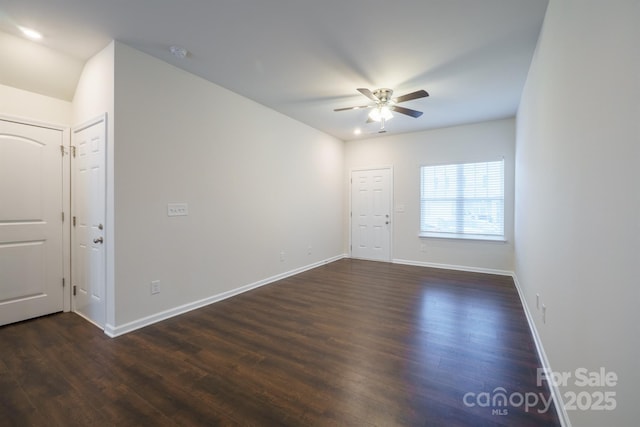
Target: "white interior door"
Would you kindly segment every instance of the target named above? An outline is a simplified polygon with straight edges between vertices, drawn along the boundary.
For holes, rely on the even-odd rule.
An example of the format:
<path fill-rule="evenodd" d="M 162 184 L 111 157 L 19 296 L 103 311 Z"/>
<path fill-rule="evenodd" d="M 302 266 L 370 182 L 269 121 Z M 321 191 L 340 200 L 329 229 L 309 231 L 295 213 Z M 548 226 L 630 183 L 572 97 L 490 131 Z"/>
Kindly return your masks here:
<path fill-rule="evenodd" d="M 353 171 L 351 179 L 351 204 L 352 208 L 351 235 L 351 256 L 355 258 L 384 261 L 390 261 L 391 209 L 391 169 L 382 169 Z"/>
<path fill-rule="evenodd" d="M 106 115 L 74 129 L 72 135 L 72 165 L 72 213 L 73 217 L 72 230 L 72 264 L 73 310 L 101 328 L 105 325 L 106 304 L 105 237 L 106 176 L 105 172 L 106 144 Z"/>
<path fill-rule="evenodd" d="M 61 149 L 63 142 L 63 131 L 0 119 L 0 325 L 11 323 L 63 310 L 63 197 L 63 156 Z"/>

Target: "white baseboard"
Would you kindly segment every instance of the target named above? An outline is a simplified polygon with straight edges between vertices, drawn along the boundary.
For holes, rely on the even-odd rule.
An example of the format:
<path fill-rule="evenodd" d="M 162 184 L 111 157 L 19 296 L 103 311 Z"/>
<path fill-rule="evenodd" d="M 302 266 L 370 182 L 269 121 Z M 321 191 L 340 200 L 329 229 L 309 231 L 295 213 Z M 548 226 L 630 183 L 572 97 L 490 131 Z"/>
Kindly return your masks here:
<path fill-rule="evenodd" d="M 516 274 L 512 272 L 512 277 L 519 296 L 533 337 L 537 352 L 539 356 L 544 369 L 548 372 L 553 372 L 545 351 L 535 323 Z M 563 427 L 571 427 L 571 423 L 567 412 L 565 408 L 561 393 L 556 383 L 552 384 L 549 384 L 552 398 L 553 398 L 558 417 Z"/>
<path fill-rule="evenodd" d="M 251 290 L 283 279 L 327 264 L 347 257 L 346 253 L 292 270 L 234 289 L 199 300 L 176 307 L 118 326 L 107 324 L 104 329 L 104 333 L 110 337 L 114 338 L 136 330 L 153 324 L 223 300 Z"/>
<path fill-rule="evenodd" d="M 451 270 L 472 272 L 479 273 L 492 274 L 506 276 L 513 276 L 513 272 L 511 271 L 495 269 L 467 266 L 456 265 L 427 262 L 409 260 L 397 259 L 393 259 L 391 263 L 399 264 L 417 266 Z"/>

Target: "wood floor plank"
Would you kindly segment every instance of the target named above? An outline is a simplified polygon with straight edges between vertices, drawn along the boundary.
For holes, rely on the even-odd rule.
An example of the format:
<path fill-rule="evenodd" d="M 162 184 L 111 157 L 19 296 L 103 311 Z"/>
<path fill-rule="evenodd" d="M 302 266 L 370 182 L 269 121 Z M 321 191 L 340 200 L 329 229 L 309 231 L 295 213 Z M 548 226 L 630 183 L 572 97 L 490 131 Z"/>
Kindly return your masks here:
<path fill-rule="evenodd" d="M 81 318 L 70 313 L 49 316 L 0 328 L 0 417 L 6 425 L 110 425 L 127 426 L 148 425 L 367 426 L 560 426 L 553 407 L 545 412 L 519 407 L 497 408 L 465 404 L 464 394 L 492 393 L 501 388 L 510 393 L 539 393 L 547 399 L 550 391 L 536 385 L 536 370 L 540 365 L 519 297 L 510 277 L 345 259 L 297 275 L 111 340 Z M 509 409 L 500 416 L 494 409 Z"/>

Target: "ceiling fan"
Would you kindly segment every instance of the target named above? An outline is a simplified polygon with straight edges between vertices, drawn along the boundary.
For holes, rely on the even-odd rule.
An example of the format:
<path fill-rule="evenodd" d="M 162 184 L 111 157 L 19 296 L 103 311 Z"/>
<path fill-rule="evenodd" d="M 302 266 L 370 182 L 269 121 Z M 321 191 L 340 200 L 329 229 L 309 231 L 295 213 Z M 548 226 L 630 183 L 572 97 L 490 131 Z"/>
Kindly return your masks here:
<path fill-rule="evenodd" d="M 385 121 L 390 120 L 393 116 L 392 111 L 416 118 L 421 116 L 423 112 L 399 106 L 397 104 L 411 100 L 430 96 L 425 90 L 420 90 L 403 95 L 396 98 L 392 98 L 393 90 L 386 88 L 382 88 L 372 91 L 366 88 L 358 88 L 357 90 L 366 97 L 375 102 L 375 104 L 334 109 L 334 111 L 341 111 L 361 109 L 372 109 L 368 116 L 367 123 L 376 122 L 381 122 L 381 132 L 384 132 Z"/>

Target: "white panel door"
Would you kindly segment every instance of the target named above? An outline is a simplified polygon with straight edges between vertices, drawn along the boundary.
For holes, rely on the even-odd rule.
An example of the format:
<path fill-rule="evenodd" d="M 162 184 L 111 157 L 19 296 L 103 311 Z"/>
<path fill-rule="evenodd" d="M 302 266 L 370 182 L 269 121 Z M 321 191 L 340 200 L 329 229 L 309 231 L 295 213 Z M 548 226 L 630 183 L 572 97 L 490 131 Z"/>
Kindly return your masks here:
<path fill-rule="evenodd" d="M 101 328 L 105 326 L 106 305 L 105 294 L 106 290 L 105 249 L 106 176 L 105 172 L 106 142 L 106 116 L 103 116 L 73 130 L 72 143 L 75 153 L 72 159 L 72 213 L 73 217 L 72 230 L 72 264 L 73 310 Z"/>
<path fill-rule="evenodd" d="M 351 179 L 352 190 L 351 195 L 352 214 L 351 245 L 351 256 L 355 258 L 384 261 L 390 261 L 391 207 L 391 189 L 390 185 L 391 169 L 386 169 L 353 171 Z"/>
<path fill-rule="evenodd" d="M 11 323 L 63 310 L 63 225 L 62 221 L 63 203 L 63 161 L 61 149 L 63 138 L 63 131 L 0 119 L 0 325 Z"/>

